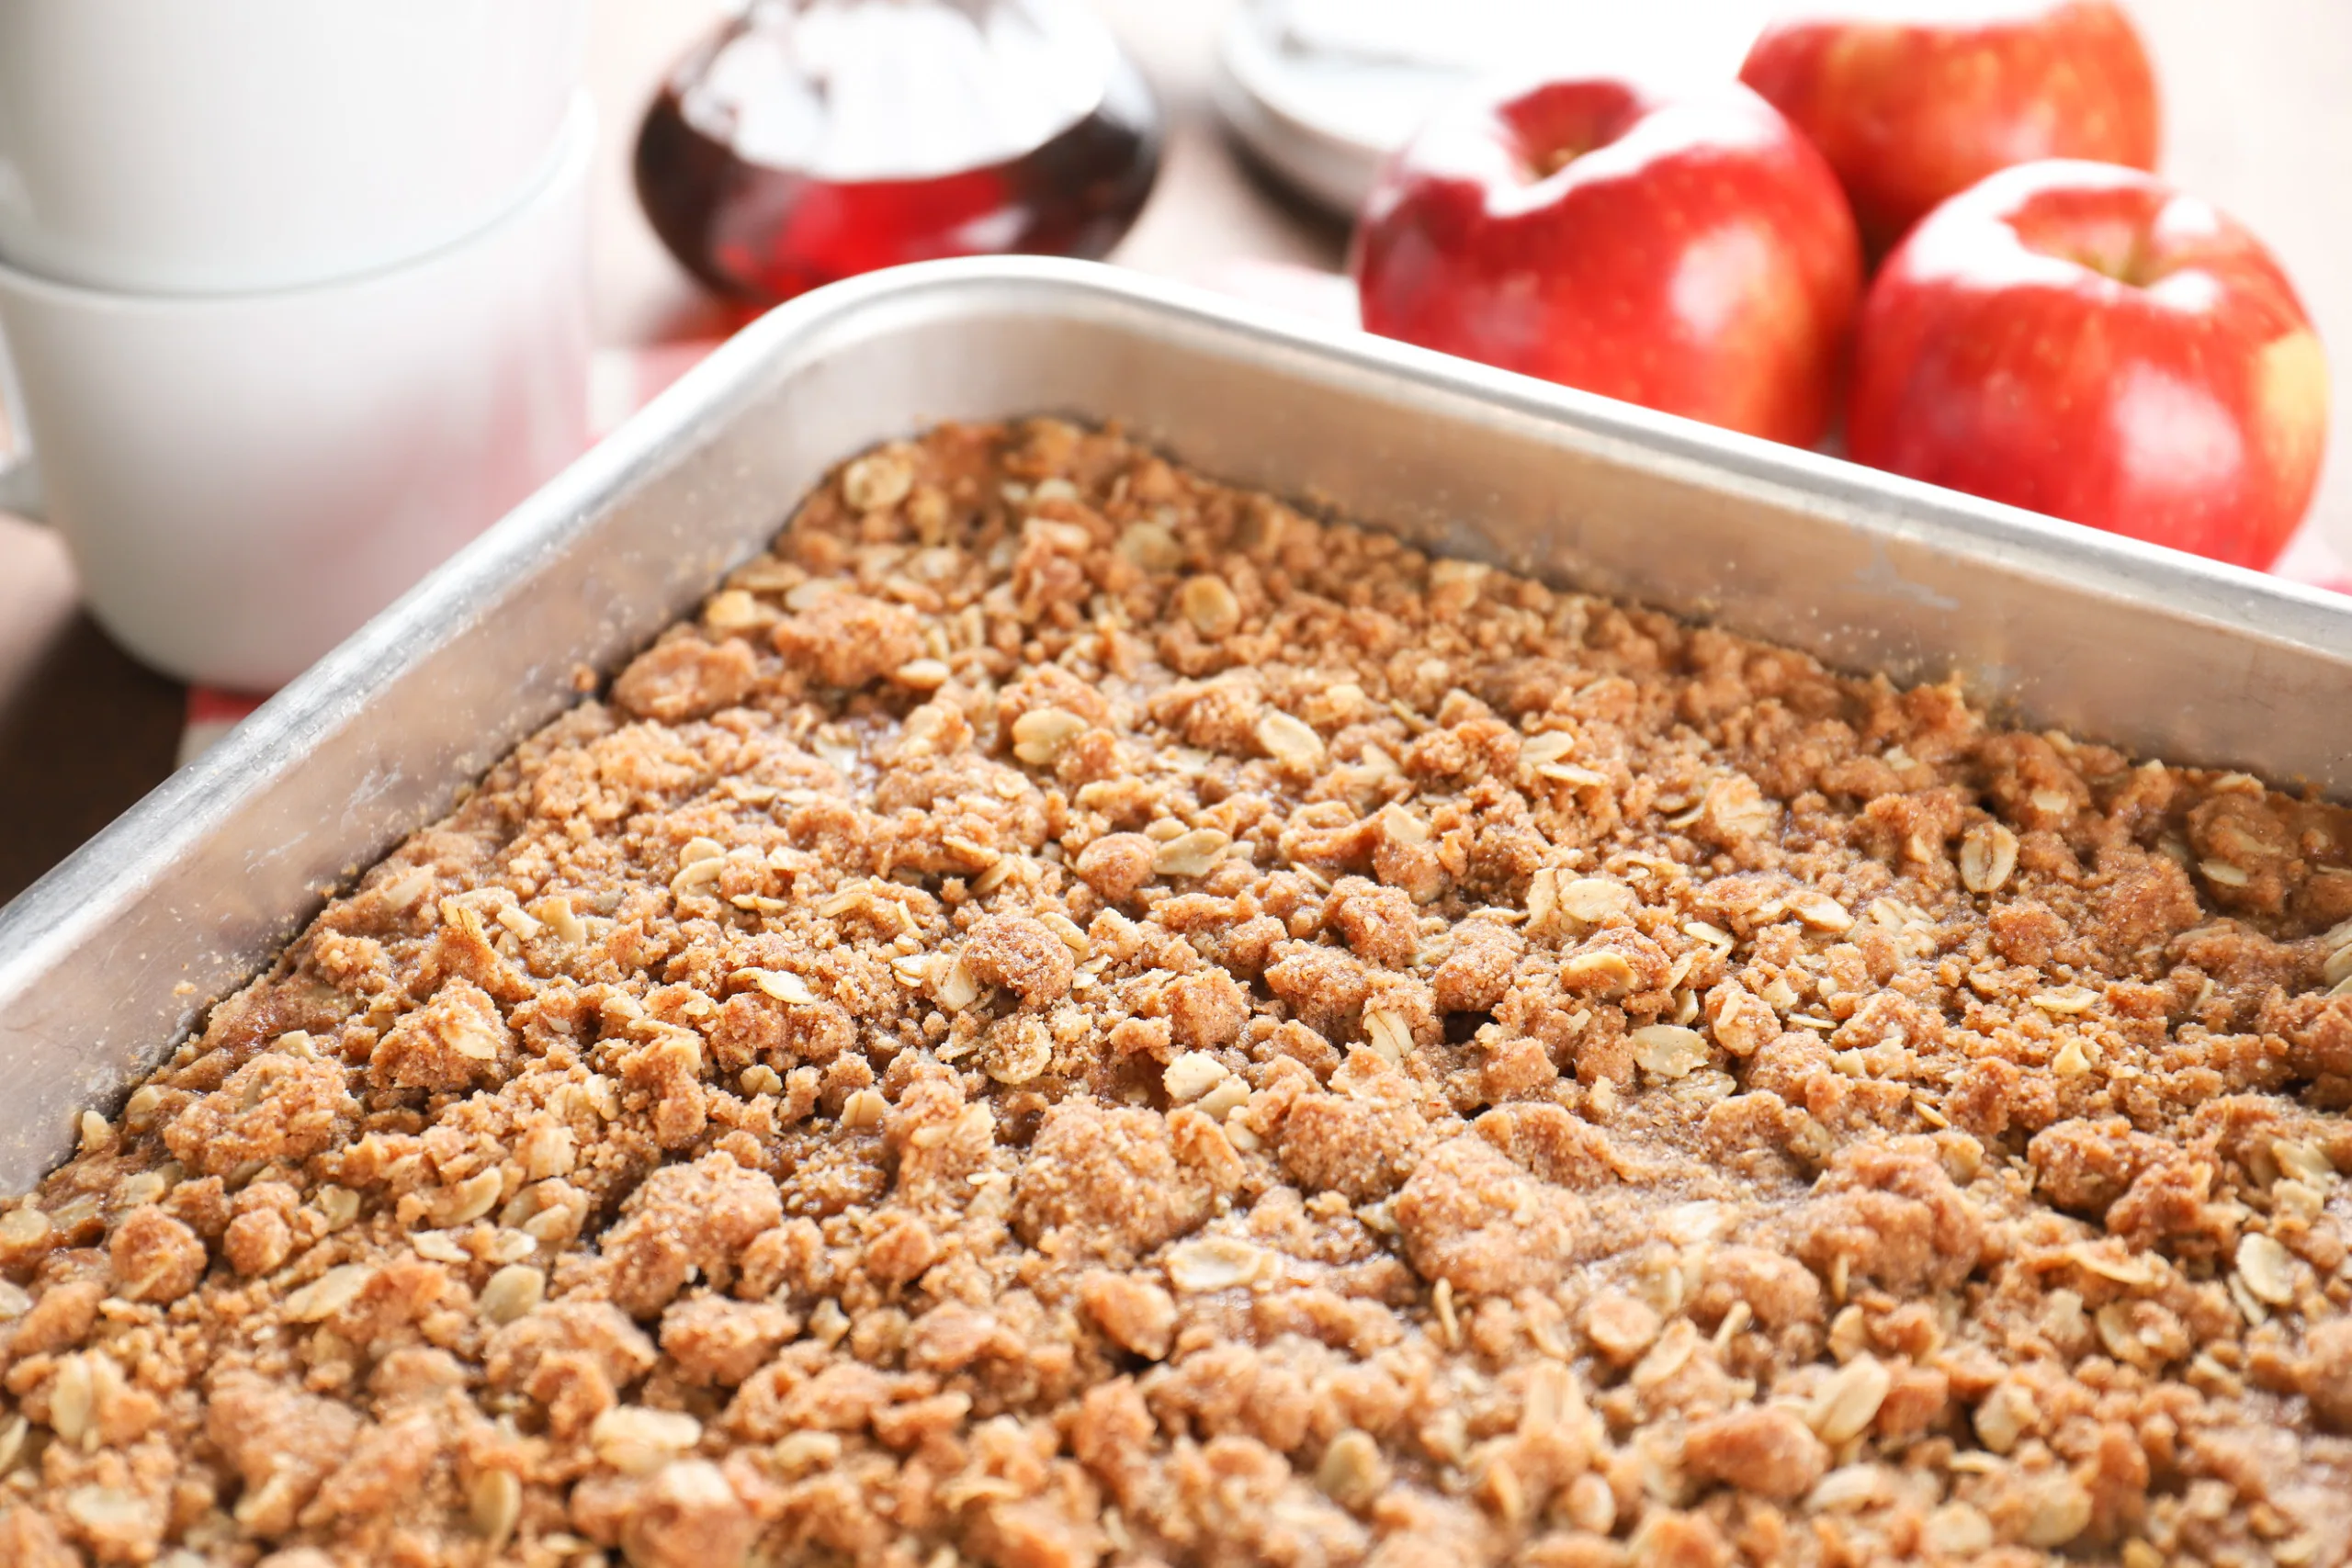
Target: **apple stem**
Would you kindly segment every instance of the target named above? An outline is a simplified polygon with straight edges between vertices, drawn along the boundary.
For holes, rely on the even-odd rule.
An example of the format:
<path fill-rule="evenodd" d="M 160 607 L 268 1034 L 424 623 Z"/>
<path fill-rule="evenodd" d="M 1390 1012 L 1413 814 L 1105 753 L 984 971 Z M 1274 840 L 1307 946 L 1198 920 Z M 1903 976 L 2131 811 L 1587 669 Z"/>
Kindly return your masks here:
<path fill-rule="evenodd" d="M 2128 249 L 2120 258 L 2106 251 L 2094 248 L 2075 252 L 2071 258 L 2087 268 L 2129 287 L 2143 288 L 2155 281 L 2156 274 L 2147 245 L 2146 234 L 2135 232 L 2131 238 Z"/>
<path fill-rule="evenodd" d="M 1533 162 L 1539 179 L 1548 178 L 1572 164 L 1592 149 L 1589 146 L 1570 143 L 1548 151 Z"/>

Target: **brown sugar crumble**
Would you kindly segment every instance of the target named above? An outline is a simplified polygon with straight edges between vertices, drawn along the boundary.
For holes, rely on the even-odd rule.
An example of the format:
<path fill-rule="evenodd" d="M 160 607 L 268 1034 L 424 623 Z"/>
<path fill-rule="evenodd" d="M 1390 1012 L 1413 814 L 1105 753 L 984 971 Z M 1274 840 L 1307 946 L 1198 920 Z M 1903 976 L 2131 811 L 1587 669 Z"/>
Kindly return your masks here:
<path fill-rule="evenodd" d="M 108 1119 L 85 1115 L 81 1153 L 0 1219 L 0 1563 L 359 1564 L 1082 1568 L 1094 1564 L 1586 1568 L 1909 1562 L 2337 1564 L 2352 1555 L 2352 881 L 2344 817 L 2258 784 L 1993 725 L 1953 690 L 1838 678 L 1805 657 L 1416 551 L 1188 473 L 1115 434 L 1046 422 L 947 429 L 852 461 L 706 605 L 365 877 Z"/>

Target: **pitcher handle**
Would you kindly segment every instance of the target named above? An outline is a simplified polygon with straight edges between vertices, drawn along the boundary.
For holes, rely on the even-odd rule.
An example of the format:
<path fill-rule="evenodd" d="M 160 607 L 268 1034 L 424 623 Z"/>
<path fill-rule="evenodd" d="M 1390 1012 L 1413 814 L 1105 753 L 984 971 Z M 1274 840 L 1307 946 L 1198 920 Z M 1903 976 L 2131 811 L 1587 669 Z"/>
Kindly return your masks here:
<path fill-rule="evenodd" d="M 0 412 L 14 438 L 14 449 L 0 454 L 0 510 L 35 522 L 45 521 L 45 509 L 37 464 L 28 445 L 28 422 L 5 339 L 0 337 Z"/>
<path fill-rule="evenodd" d="M 43 501 L 37 466 L 28 454 L 20 458 L 12 458 L 8 467 L 0 469 L 0 511 L 34 522 L 44 521 Z"/>

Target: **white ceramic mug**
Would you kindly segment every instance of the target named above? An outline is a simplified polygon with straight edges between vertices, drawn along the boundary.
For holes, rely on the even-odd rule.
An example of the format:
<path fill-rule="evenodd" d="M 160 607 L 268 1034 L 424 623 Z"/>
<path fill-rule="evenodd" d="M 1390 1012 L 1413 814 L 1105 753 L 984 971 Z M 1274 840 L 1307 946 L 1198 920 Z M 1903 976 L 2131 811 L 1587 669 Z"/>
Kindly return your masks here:
<path fill-rule="evenodd" d="M 554 146 L 580 77 L 587 0 L 0 0 L 0 263 L 65 283 L 145 293 L 248 292 L 318 283 L 421 256 L 490 223 L 518 198 Z"/>
<path fill-rule="evenodd" d="M 572 108 L 554 159 L 517 208 L 490 228 L 420 260 L 343 282 L 293 290 L 218 297 L 132 296 L 74 288 L 0 266 L 0 333 L 15 384 L 14 422 L 39 472 L 6 476 L 19 508 L 44 513 L 66 538 L 92 615 L 124 646 L 145 661 L 187 680 L 257 691 L 283 684 L 576 456 L 586 446 L 587 310 L 585 186 L 595 131 L 584 96 Z"/>

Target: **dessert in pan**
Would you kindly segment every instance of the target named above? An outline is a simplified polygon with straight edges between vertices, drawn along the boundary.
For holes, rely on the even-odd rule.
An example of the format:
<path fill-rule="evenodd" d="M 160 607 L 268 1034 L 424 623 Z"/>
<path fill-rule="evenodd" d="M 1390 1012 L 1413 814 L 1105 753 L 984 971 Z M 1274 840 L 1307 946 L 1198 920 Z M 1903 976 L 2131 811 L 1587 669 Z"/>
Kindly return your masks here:
<path fill-rule="evenodd" d="M 1950 689 L 1836 676 L 1804 656 L 1452 560 L 1194 475 L 1116 433 L 1043 422 L 943 428 L 840 468 L 764 555 L 328 908 L 0 1223 L 0 1558 L 12 1562 L 528 1563 L 1286 1564 L 2340 1561 L 2352 1539 L 2352 1336 L 2339 1167 L 2352 1167 L 2352 882 L 2343 814 L 2256 782 L 2000 727 Z"/>

